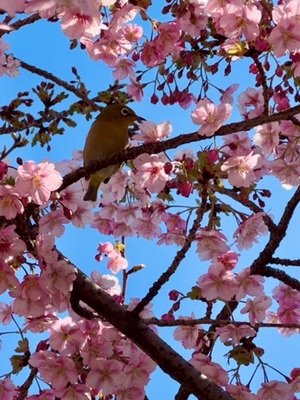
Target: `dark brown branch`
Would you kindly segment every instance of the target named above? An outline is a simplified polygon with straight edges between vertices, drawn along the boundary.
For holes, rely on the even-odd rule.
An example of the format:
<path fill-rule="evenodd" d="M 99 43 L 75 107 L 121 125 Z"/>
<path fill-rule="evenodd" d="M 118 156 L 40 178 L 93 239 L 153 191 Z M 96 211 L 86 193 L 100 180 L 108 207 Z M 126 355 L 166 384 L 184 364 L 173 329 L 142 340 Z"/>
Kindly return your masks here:
<path fill-rule="evenodd" d="M 156 334 L 153 330 L 149 328 L 137 314 L 127 311 L 125 307 L 114 301 L 112 297 L 103 291 L 84 274 L 79 270 L 77 270 L 77 277 L 74 282 L 73 289 L 77 294 L 80 294 L 80 299 L 99 314 L 103 318 L 115 327 L 140 348 L 153 360 L 157 363 L 164 372 L 180 383 L 200 400 L 233 400 L 231 396 L 214 383 L 204 376 L 185 360 L 160 338 Z"/>
<path fill-rule="evenodd" d="M 266 265 L 270 262 L 276 250 L 285 236 L 286 235 L 289 223 L 300 200 L 300 186 L 299 186 L 287 204 L 280 220 L 276 228 L 271 231 L 269 240 L 265 247 L 256 260 L 252 263 L 251 268 L 251 274 L 259 274 L 261 275 L 268 274 L 264 276 L 271 276 L 270 267 L 267 269 Z M 296 284 L 291 277 L 292 288 Z M 285 277 L 281 276 L 282 279 L 288 279 Z"/>
<path fill-rule="evenodd" d="M 276 279 L 280 281 L 294 289 L 300 291 L 300 281 L 294 278 L 293 278 L 285 272 L 279 269 L 263 265 L 259 267 L 259 274 L 266 277 L 271 277 Z"/>
<path fill-rule="evenodd" d="M 18 388 L 19 394 L 16 400 L 22 400 L 26 399 L 28 395 L 28 391 L 32 384 L 35 377 L 37 376 L 38 370 L 37 368 L 32 368 L 28 377 L 24 383 Z"/>
<path fill-rule="evenodd" d="M 285 259 L 277 257 L 272 257 L 270 261 L 270 264 L 277 264 L 285 266 L 300 266 L 300 259 L 290 260 L 292 259 Z"/>
<path fill-rule="evenodd" d="M 151 301 L 157 294 L 161 288 L 170 278 L 176 271 L 182 261 L 185 257 L 193 242 L 197 231 L 204 214 L 206 210 L 207 200 L 207 193 L 204 194 L 201 205 L 197 210 L 195 219 L 192 225 L 181 249 L 177 251 L 177 252 L 171 264 L 167 270 L 161 274 L 159 278 L 152 286 L 149 290 L 147 294 L 137 305 L 133 311 L 139 314 L 143 310 L 145 306 L 151 302 Z"/>
<path fill-rule="evenodd" d="M 179 146 L 208 139 L 205 137 L 199 136 L 197 132 L 185 134 L 160 142 L 151 143 L 128 149 L 108 157 L 104 160 L 93 161 L 84 168 L 82 167 L 64 176 L 63 184 L 62 184 L 58 191 L 62 190 L 69 186 L 83 177 L 88 176 L 107 166 L 124 162 L 135 158 L 139 155 L 144 153 L 155 154 L 179 147 Z M 259 125 L 271 122 L 285 120 L 298 113 L 300 113 L 300 105 L 288 109 L 268 116 L 264 115 L 245 121 L 231 123 L 221 127 L 215 132 L 214 136 L 222 136 L 245 130 L 249 130 Z"/>

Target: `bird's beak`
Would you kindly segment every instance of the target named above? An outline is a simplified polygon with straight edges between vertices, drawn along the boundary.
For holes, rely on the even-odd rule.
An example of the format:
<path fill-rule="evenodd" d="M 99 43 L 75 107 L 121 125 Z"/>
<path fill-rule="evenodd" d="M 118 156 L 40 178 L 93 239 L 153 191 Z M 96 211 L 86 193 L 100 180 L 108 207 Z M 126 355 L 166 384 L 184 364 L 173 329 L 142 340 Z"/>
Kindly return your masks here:
<path fill-rule="evenodd" d="M 136 120 L 139 122 L 146 121 L 146 119 L 142 117 L 138 116 L 136 116 Z"/>

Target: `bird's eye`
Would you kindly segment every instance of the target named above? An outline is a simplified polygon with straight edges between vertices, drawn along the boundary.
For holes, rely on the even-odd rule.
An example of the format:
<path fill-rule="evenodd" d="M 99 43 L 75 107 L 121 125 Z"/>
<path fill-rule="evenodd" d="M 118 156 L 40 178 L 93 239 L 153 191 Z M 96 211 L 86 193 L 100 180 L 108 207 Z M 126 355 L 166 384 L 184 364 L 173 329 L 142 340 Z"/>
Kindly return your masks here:
<path fill-rule="evenodd" d="M 121 110 L 121 114 L 124 116 L 128 116 L 129 114 L 129 110 L 126 108 L 122 108 Z"/>

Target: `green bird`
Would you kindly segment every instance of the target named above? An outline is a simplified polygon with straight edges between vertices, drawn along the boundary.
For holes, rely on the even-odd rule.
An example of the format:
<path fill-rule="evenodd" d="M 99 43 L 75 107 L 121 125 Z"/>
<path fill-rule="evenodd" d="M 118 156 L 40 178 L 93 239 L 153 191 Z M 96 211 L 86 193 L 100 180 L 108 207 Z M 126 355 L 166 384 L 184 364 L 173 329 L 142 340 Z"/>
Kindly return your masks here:
<path fill-rule="evenodd" d="M 102 160 L 115 153 L 117 153 L 125 149 L 128 144 L 128 127 L 135 121 L 141 121 L 145 119 L 139 116 L 128 106 L 119 104 L 113 104 L 105 107 L 97 117 L 91 126 L 86 139 L 83 154 L 84 167 L 92 160 Z M 107 182 L 111 176 L 115 174 L 120 167 L 120 164 L 115 164 L 102 169 L 90 176 L 88 188 L 83 199 L 86 201 L 96 201 L 97 198 L 98 189 L 102 181 Z"/>

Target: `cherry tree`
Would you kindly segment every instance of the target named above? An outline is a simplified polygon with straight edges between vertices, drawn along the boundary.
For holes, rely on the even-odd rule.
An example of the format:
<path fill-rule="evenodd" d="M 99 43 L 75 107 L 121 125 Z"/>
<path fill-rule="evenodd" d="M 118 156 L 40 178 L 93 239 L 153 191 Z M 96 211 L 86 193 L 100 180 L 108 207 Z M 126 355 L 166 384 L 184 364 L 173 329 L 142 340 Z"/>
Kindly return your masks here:
<path fill-rule="evenodd" d="M 192 397 L 203 400 L 294 400 L 300 389 L 300 368 L 296 364 L 287 371 L 269 364 L 268 355 L 258 343 L 263 330 L 268 329 L 272 335 L 296 336 L 299 332 L 300 298 L 296 267 L 300 266 L 300 260 L 291 258 L 283 241 L 300 200 L 299 121 L 300 33 L 300 2 L 296 0 L 273 2 L 269 0 L 169 0 L 153 4 L 148 0 L 0 0 L 0 73 L 2 79 L 21 80 L 23 71 L 31 72 L 38 83 L 34 88 L 18 92 L 0 107 L 2 146 L 0 165 L 0 318 L 4 352 L 11 352 L 6 371 L 0 376 L 0 400 L 69 399 L 83 400 L 92 399 L 140 400 L 151 399 L 147 386 L 155 369 L 164 370 L 166 385 L 173 379 L 180 385 L 174 399 L 181 400 Z M 130 129 L 130 144 L 127 149 L 104 160 L 95 160 L 82 168 L 82 151 L 77 151 L 67 160 L 53 162 L 52 144 L 76 126 L 78 119 L 89 121 L 108 103 L 131 104 L 132 100 L 161 109 L 167 106 L 182 107 L 187 123 L 193 123 L 196 130 L 171 137 L 172 117 L 158 124 L 148 119 Z M 29 64 L 10 52 L 10 39 L 15 37 L 22 41 L 22 31 L 33 25 L 38 36 L 40 20 L 55 26 L 70 41 L 64 57 L 79 49 L 84 60 L 98 62 L 99 72 L 109 70 L 110 81 L 93 97 L 74 64 L 68 81 L 37 65 Z M 145 296 L 128 298 L 129 281 L 143 272 L 143 264 L 129 264 L 127 246 L 142 237 L 147 244 L 175 249 L 171 263 L 153 274 L 153 280 L 141 282 Z M 97 245 L 92 256 L 108 268 L 109 274 L 101 274 L 98 269 L 89 273 L 59 246 L 59 240 L 69 228 L 83 236 L 87 226 L 94 232 Z M 107 183 L 102 183 L 98 202 L 83 202 L 87 176 L 102 168 L 119 163 L 123 166 Z M 194 284 L 185 293 L 176 277 L 184 259 L 194 252 L 201 268 L 192 268 Z M 290 196 L 276 217 L 273 211 L 279 196 Z M 48 159 L 36 159 L 34 151 L 39 145 L 48 151 Z M 34 145 L 30 158 L 21 157 L 22 149 Z M 251 261 L 245 265 L 242 254 L 253 248 Z M 165 341 L 163 331 L 172 328 L 173 339 Z M 162 295 L 164 287 L 170 283 L 174 286 L 167 296 Z M 49 54 L 55 50 L 50 40 L 46 45 Z M 154 311 L 157 302 L 164 311 L 161 315 Z M 232 84 L 224 86 L 224 77 L 231 77 Z M 290 357 L 287 349 L 281 357 Z"/>

